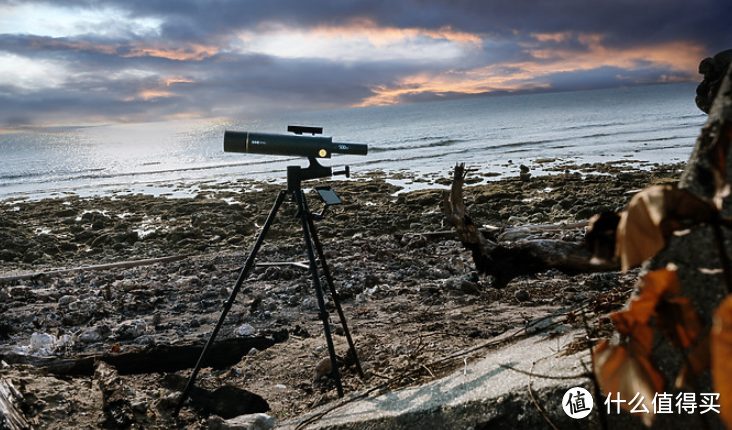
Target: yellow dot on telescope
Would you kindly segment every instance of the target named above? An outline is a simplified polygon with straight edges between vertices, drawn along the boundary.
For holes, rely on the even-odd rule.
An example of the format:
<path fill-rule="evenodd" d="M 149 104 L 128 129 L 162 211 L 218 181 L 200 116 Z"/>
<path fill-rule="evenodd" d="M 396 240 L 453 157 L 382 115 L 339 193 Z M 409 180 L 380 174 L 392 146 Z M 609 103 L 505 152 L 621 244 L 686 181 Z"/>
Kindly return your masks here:
<path fill-rule="evenodd" d="M 327 155 L 327 151 L 325 149 L 321 149 L 319 152 L 319 157 L 326 157 Z"/>

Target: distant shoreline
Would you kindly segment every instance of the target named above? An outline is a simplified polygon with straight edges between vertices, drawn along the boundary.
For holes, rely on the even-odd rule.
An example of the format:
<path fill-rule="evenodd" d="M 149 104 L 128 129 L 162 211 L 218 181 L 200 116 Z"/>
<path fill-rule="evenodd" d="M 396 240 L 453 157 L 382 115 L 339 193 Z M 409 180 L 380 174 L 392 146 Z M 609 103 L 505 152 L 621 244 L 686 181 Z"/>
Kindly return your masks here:
<path fill-rule="evenodd" d="M 248 179 L 244 173 L 239 180 L 233 177 L 200 179 L 188 179 L 179 181 L 165 180 L 103 186 L 92 186 L 65 188 L 61 187 L 45 191 L 37 191 L 29 193 L 14 193 L 7 195 L 0 194 L 0 204 L 10 204 L 23 201 L 30 202 L 71 197 L 86 199 L 95 198 L 115 197 L 138 194 L 155 197 L 164 197 L 172 199 L 193 198 L 202 191 L 213 188 L 218 188 L 230 191 L 248 191 L 260 189 L 262 184 L 286 184 L 286 171 L 276 173 L 266 179 Z M 625 171 L 646 170 L 658 167 L 684 164 L 686 162 L 661 163 L 631 159 L 622 159 L 604 162 L 588 162 L 579 164 L 561 159 L 537 157 L 533 163 L 528 163 L 533 176 L 567 174 L 602 174 L 608 171 Z M 401 193 L 432 188 L 443 188 L 450 183 L 453 166 L 446 166 L 441 172 L 422 172 L 418 170 L 407 169 L 387 171 L 376 169 L 361 169 L 352 168 L 351 180 L 356 181 L 373 178 L 381 178 L 401 188 Z M 481 171 L 481 180 L 471 184 L 486 183 L 519 177 L 521 163 L 508 163 L 503 170 L 492 169 L 484 172 L 480 166 L 467 164 L 469 169 Z M 343 176 L 335 176 L 327 180 L 344 180 Z M 292 164 L 306 165 L 306 161 Z"/>
<path fill-rule="evenodd" d="M 185 121 L 120 126 L 112 125 L 72 130 L 56 134 L 22 134 L 12 137 L 0 136 L 0 200 L 29 198 L 60 197 L 71 194 L 83 196 L 134 193 L 189 196 L 195 194 L 198 184 L 284 181 L 287 165 L 307 165 L 306 159 L 253 154 L 225 153 L 221 143 L 225 130 L 249 130 L 285 134 L 288 124 L 318 125 L 336 141 L 368 144 L 369 153 L 365 156 L 339 154 L 322 164 L 336 168 L 348 164 L 356 178 L 381 172 L 388 177 L 406 176 L 412 178 L 414 186 L 447 179 L 455 163 L 464 162 L 471 169 L 490 172 L 492 180 L 518 176 L 520 164 L 526 165 L 534 175 L 566 171 L 587 163 L 627 163 L 636 169 L 649 168 L 655 164 L 687 161 L 706 116 L 694 104 L 694 86 L 675 85 L 509 97 L 481 98 L 396 106 L 304 112 L 235 120 Z"/>
<path fill-rule="evenodd" d="M 282 184 L 270 182 L 247 182 L 216 184 L 199 184 L 196 196 L 173 198 L 140 194 L 115 194 L 91 197 L 64 195 L 38 201 L 24 200 L 7 200 L 1 205 L 3 228 L 0 232 L 0 272 L 22 270 L 34 267 L 69 267 L 127 260 L 165 257 L 176 254 L 196 255 L 247 248 L 263 223 Z M 631 196 L 630 192 L 654 183 L 677 182 L 685 165 L 681 163 L 637 169 L 615 163 L 576 165 L 574 170 L 550 175 L 532 175 L 528 181 L 517 176 L 496 179 L 489 171 L 473 170 L 466 179 L 469 211 L 476 221 L 498 224 L 535 224 L 582 221 L 597 213 L 621 211 Z M 305 185 L 312 187 L 326 183 L 332 186 L 344 201 L 344 205 L 335 207 L 323 223 L 322 238 L 335 240 L 347 238 L 359 233 L 366 236 L 396 235 L 450 229 L 443 224 L 442 192 L 452 184 L 448 178 L 424 182 L 403 172 L 391 177 L 380 174 L 363 175 L 351 180 L 310 181 Z M 293 207 L 289 207 L 277 218 L 288 224 L 282 236 L 299 243 L 298 227 L 292 223 Z M 318 211 L 322 204 L 313 193 L 307 192 L 314 211 Z M 410 189 L 403 189 L 398 183 L 409 183 Z"/>

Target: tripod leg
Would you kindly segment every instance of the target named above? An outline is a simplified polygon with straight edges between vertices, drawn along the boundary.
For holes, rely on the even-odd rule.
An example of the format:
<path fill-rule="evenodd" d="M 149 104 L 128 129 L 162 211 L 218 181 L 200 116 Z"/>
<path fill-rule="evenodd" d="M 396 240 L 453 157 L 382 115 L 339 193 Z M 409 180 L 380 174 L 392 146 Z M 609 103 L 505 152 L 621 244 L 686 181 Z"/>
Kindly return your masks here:
<path fill-rule="evenodd" d="M 212 345 L 225 320 L 244 281 L 254 265 L 256 256 L 273 221 L 279 208 L 283 202 L 287 192 L 282 190 L 277 197 L 275 202 L 257 239 L 248 257 L 231 293 L 225 304 L 220 317 L 212 332 L 210 337 L 203 350 L 174 411 L 174 415 L 178 414 L 193 387 L 196 377 L 202 366 L 204 360 L 209 349 Z"/>
<path fill-rule="evenodd" d="M 350 349 L 353 351 L 356 367 L 360 377 L 365 380 L 365 376 L 360 363 L 356 349 L 348 328 L 345 315 L 342 309 L 340 302 L 331 273 L 326 261 L 322 245 L 319 239 L 312 216 L 307 211 L 307 218 L 313 241 L 315 245 L 328 286 L 343 328 Z"/>
<path fill-rule="evenodd" d="M 309 215 L 304 194 L 302 190 L 297 190 L 293 192 L 296 201 L 301 222 L 306 246 L 310 263 L 310 268 L 312 276 L 320 311 L 320 317 L 323 323 L 324 331 L 331 360 L 333 376 L 335 381 L 339 397 L 343 397 L 344 395 L 333 342 L 331 335 L 328 319 L 328 314 L 325 307 L 325 303 L 313 247 L 308 220 Z"/>

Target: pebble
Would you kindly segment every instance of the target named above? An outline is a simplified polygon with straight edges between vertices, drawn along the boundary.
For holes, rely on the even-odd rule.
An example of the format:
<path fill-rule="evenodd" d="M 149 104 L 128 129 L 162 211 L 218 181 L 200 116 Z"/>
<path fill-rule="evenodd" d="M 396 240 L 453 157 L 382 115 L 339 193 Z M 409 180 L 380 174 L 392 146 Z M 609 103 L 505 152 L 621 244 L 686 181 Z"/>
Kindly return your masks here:
<path fill-rule="evenodd" d="M 246 337 L 254 337 L 256 333 L 256 330 L 252 325 L 248 324 L 244 324 L 240 326 L 234 331 L 237 336 Z"/>
<path fill-rule="evenodd" d="M 530 221 L 527 217 L 513 215 L 508 218 L 508 223 L 513 225 L 526 224 Z"/>
<path fill-rule="evenodd" d="M 531 300 L 531 297 L 527 290 L 518 290 L 514 295 L 515 298 L 520 302 L 526 302 Z"/>
<path fill-rule="evenodd" d="M 214 415 L 209 418 L 208 423 L 208 430 L 269 430 L 275 427 L 276 422 L 275 418 L 265 413 L 259 413 L 255 414 L 243 415 L 226 420 Z"/>
<path fill-rule="evenodd" d="M 115 340 L 133 340 L 143 335 L 147 334 L 147 325 L 144 320 L 136 319 L 138 320 L 133 320 L 125 321 L 118 325 L 114 330 Z"/>
<path fill-rule="evenodd" d="M 79 341 L 86 344 L 93 343 L 101 342 L 108 338 L 112 333 L 112 331 L 110 327 L 104 324 L 100 325 L 94 326 L 84 330 L 78 337 Z"/>
<path fill-rule="evenodd" d="M 70 303 L 77 301 L 77 297 L 70 295 L 66 295 L 59 298 L 58 303 L 61 306 L 66 306 Z"/>
<path fill-rule="evenodd" d="M 462 279 L 460 285 L 460 290 L 465 293 L 467 294 L 476 295 L 480 295 L 480 290 L 477 283 L 466 279 Z"/>

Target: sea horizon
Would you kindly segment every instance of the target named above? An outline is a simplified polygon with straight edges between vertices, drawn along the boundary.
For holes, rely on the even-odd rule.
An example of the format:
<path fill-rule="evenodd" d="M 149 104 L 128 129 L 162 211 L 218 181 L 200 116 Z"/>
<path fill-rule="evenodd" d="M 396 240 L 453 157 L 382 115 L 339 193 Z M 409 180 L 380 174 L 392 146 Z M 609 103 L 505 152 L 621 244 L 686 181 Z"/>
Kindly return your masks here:
<path fill-rule="evenodd" d="M 139 193 L 172 196 L 194 196 L 200 183 L 284 181 L 287 164 L 307 165 L 307 160 L 266 155 L 227 153 L 223 151 L 224 130 L 252 131 L 287 134 L 287 125 L 323 126 L 323 136 L 332 136 L 334 142 L 366 143 L 370 149 L 367 156 L 336 155 L 322 163 L 337 168 L 349 164 L 356 178 L 376 174 L 404 177 L 403 186 L 417 181 L 423 188 L 448 175 L 458 161 L 480 171 L 486 180 L 518 176 L 520 164 L 528 166 L 535 175 L 587 163 L 624 162 L 639 168 L 649 165 L 686 162 L 707 116 L 694 105 L 695 83 L 686 83 L 554 93 L 490 96 L 403 105 L 393 105 L 299 112 L 234 119 L 179 120 L 138 124 L 60 128 L 53 131 L 0 134 L 0 200 L 36 199 L 72 195 L 82 196 Z"/>

